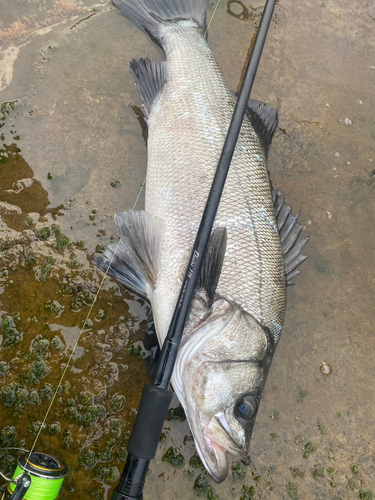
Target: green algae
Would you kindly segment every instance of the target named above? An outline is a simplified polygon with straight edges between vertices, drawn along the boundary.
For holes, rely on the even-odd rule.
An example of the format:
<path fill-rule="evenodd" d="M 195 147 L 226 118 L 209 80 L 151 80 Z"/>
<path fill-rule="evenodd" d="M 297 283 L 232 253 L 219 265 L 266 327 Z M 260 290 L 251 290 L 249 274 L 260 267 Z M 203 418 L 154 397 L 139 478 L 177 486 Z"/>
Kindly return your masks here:
<path fill-rule="evenodd" d="M 293 477 L 303 477 L 305 473 L 304 471 L 299 469 L 300 468 L 292 468 L 291 471 Z"/>
<path fill-rule="evenodd" d="M 51 257 L 47 257 L 45 260 L 43 265 L 41 266 L 39 274 L 37 279 L 40 281 L 46 281 L 51 271 L 54 264 L 55 264 L 55 260 Z"/>
<path fill-rule="evenodd" d="M 119 355 L 124 366 L 135 358 L 127 352 L 127 339 L 131 332 L 134 341 L 141 340 L 146 333 L 146 324 L 140 324 L 137 319 L 130 316 L 120 321 L 127 328 L 118 329 L 119 322 L 118 311 L 126 313 L 128 308 L 123 298 L 129 299 L 129 295 L 120 290 L 118 286 L 102 291 L 97 304 L 94 303 L 96 291 L 90 280 L 98 274 L 92 266 L 83 278 L 79 274 L 79 286 L 76 279 L 79 269 L 62 268 L 69 249 L 54 248 L 54 239 L 58 229 L 54 228 L 49 239 L 44 243 L 40 240 L 39 245 L 45 244 L 54 254 L 46 256 L 36 252 L 29 246 L 17 263 L 9 267 L 1 263 L 1 279 L 14 282 L 14 286 L 5 290 L 2 296 L 3 315 L 0 321 L 3 335 L 3 343 L 0 349 L 3 358 L 0 365 L 1 382 L 0 395 L 3 426 L 14 424 L 17 430 L 17 444 L 30 447 L 39 430 L 47 408 L 69 354 L 65 347 L 71 344 L 71 333 L 84 319 L 89 307 L 93 306 L 92 317 L 95 321 L 90 320 L 90 330 L 86 330 L 88 335 L 95 334 L 94 338 L 82 336 L 86 353 L 81 362 L 84 368 L 96 358 L 93 350 L 99 341 L 103 343 L 110 330 L 109 342 L 118 339 L 125 343 L 125 349 L 117 354 L 115 344 L 111 349 L 115 359 Z M 43 446 L 46 452 L 58 455 L 70 462 L 72 456 L 76 456 L 78 463 L 85 451 L 80 444 L 92 438 L 98 426 L 105 429 L 102 437 L 95 442 L 96 457 L 106 461 L 102 465 L 116 467 L 114 461 L 121 463 L 126 459 L 126 443 L 135 417 L 129 408 L 136 408 L 142 386 L 148 379 L 142 363 L 137 363 L 131 372 L 123 372 L 121 385 L 136 375 L 139 387 L 127 394 L 129 410 L 125 407 L 125 397 L 119 393 L 120 382 L 111 382 L 108 376 L 106 363 L 99 362 L 94 371 L 86 370 L 82 377 L 77 377 L 68 369 L 66 379 L 52 407 L 50 415 L 42 431 Z M 4 344 L 5 336 L 23 334 L 18 343 Z M 100 475 L 107 481 L 114 479 L 110 469 L 108 474 Z M 115 383 L 118 390 L 111 390 L 103 400 L 103 395 Z M 75 300 L 79 310 L 72 312 L 70 306 Z M 86 471 L 94 478 L 96 466 Z M 71 363 L 80 366 L 81 360 Z M 119 418 L 113 418 L 114 411 Z"/>
<path fill-rule="evenodd" d="M 117 394 L 113 396 L 111 403 L 111 408 L 118 412 L 119 411 L 120 411 L 124 408 L 126 399 L 124 398 L 126 397 L 120 394 Z"/>
<path fill-rule="evenodd" d="M 354 490 L 356 488 L 356 484 L 352 479 L 348 479 L 348 485 L 350 489 Z"/>
<path fill-rule="evenodd" d="M 249 500 L 255 497 L 256 491 L 254 486 L 247 487 L 245 485 L 242 487 L 240 500 Z"/>
<path fill-rule="evenodd" d="M 353 474 L 358 475 L 359 473 L 359 467 L 356 465 L 351 465 L 350 468 L 352 470 Z"/>
<path fill-rule="evenodd" d="M 303 457 L 307 459 L 311 453 L 316 451 L 316 447 L 310 442 L 309 441 L 304 447 Z"/>
<path fill-rule="evenodd" d="M 61 433 L 61 424 L 58 422 L 54 422 L 48 426 L 48 434 L 52 436 L 56 435 Z"/>
<path fill-rule="evenodd" d="M 36 360 L 30 365 L 27 380 L 29 383 L 35 385 L 39 383 L 41 379 L 45 377 L 49 374 L 51 370 L 50 368 L 43 359 L 39 359 L 41 360 Z"/>
<path fill-rule="evenodd" d="M 56 243 L 54 244 L 54 248 L 57 252 L 62 253 L 68 248 L 72 246 L 68 237 L 63 234 L 59 234 L 56 238 Z"/>
<path fill-rule="evenodd" d="M 2 473 L 9 477 L 11 477 L 13 474 L 16 468 L 17 464 L 16 458 L 10 455 L 11 454 L 7 454 L 1 459 L 0 468 Z"/>
<path fill-rule="evenodd" d="M 172 447 L 171 446 L 163 456 L 162 460 L 167 462 L 175 467 L 181 467 L 185 464 L 185 460 L 182 454 L 176 448 Z"/>
<path fill-rule="evenodd" d="M 122 461 L 126 461 L 128 454 L 128 452 L 126 448 L 120 448 L 120 449 L 117 454 L 118 459 Z"/>
<path fill-rule="evenodd" d="M 107 448 L 104 448 L 98 452 L 98 461 L 101 462 L 108 462 L 112 460 L 113 458 L 112 452 L 110 448 L 109 447 L 105 447 Z"/>
<path fill-rule="evenodd" d="M 16 317 L 8 316 L 2 319 L 1 328 L 5 334 L 4 343 L 5 346 L 12 346 L 20 343 L 23 339 L 23 333 L 18 330 L 16 326 L 18 322 Z"/>
<path fill-rule="evenodd" d="M 64 349 L 65 348 L 65 344 L 62 341 L 58 336 L 56 336 L 51 339 L 51 344 L 54 350 L 56 351 L 60 351 Z"/>
<path fill-rule="evenodd" d="M 110 183 L 113 188 L 116 188 L 120 186 L 121 184 L 119 180 L 115 178 L 110 182 L 112 183 Z"/>
<path fill-rule="evenodd" d="M 359 494 L 359 498 L 363 500 L 372 500 L 373 498 L 373 494 L 371 490 L 366 491 L 362 489 L 360 489 Z"/>
<path fill-rule="evenodd" d="M 39 335 L 35 337 L 31 343 L 30 350 L 32 354 L 34 359 L 38 360 L 41 359 L 45 359 L 49 357 L 49 351 L 50 343 L 48 339 L 43 337 L 42 335 Z"/>
<path fill-rule="evenodd" d="M 25 267 L 30 269 L 37 265 L 39 259 L 33 256 L 27 256 L 29 257 L 25 257 L 24 262 Z"/>
<path fill-rule="evenodd" d="M 168 414 L 166 420 L 173 420 L 184 421 L 186 420 L 186 416 L 184 410 L 180 404 L 178 407 L 169 409 Z"/>
<path fill-rule="evenodd" d="M 299 498 L 298 489 L 296 484 L 292 482 L 290 482 L 286 485 L 285 489 L 288 494 L 289 497 L 293 499 L 297 499 Z"/>
<path fill-rule="evenodd" d="M 51 236 L 51 229 L 48 227 L 44 227 L 38 231 L 36 231 L 36 235 L 42 240 L 48 240 Z"/>
<path fill-rule="evenodd" d="M 93 469 L 97 463 L 97 461 L 96 454 L 94 450 L 89 450 L 82 455 L 84 456 L 81 456 L 80 461 L 81 465 L 85 467 L 87 469 Z"/>
<path fill-rule="evenodd" d="M 202 461 L 197 453 L 198 452 L 195 452 L 190 459 L 189 462 L 190 465 L 195 468 L 199 468 L 203 467 Z"/>
<path fill-rule="evenodd" d="M 41 400 L 49 402 L 51 401 L 54 395 L 54 391 L 52 385 L 50 384 L 45 384 L 39 391 L 40 396 Z"/>
<path fill-rule="evenodd" d="M 324 469 L 323 467 L 319 467 L 315 469 L 314 469 L 312 473 L 312 474 L 314 478 L 315 479 L 319 477 L 323 477 L 324 475 Z"/>
<path fill-rule="evenodd" d="M 11 425 L 7 425 L 7 426 L 3 428 L 0 432 L 0 447 L 7 447 L 11 446 L 14 442 L 16 438 L 17 434 L 15 427 Z"/>
<path fill-rule="evenodd" d="M 116 481 L 119 477 L 119 471 L 117 467 L 113 465 L 109 466 L 98 466 L 95 470 L 95 479 L 100 482 L 106 483 L 108 482 L 112 482 Z"/>
<path fill-rule="evenodd" d="M 129 354 L 136 357 L 141 357 L 142 355 L 142 349 L 140 345 L 136 344 L 132 344 L 128 349 Z"/>
<path fill-rule="evenodd" d="M 305 390 L 301 390 L 303 391 L 300 391 L 297 397 L 297 402 L 299 403 L 303 402 L 305 398 L 308 394 L 309 393 Z"/>
<path fill-rule="evenodd" d="M 0 361 L 0 378 L 4 378 L 9 370 L 9 364 L 5 361 Z"/>
<path fill-rule="evenodd" d="M 46 424 L 42 424 L 42 422 L 38 421 L 33 421 L 28 428 L 28 432 L 34 435 L 37 435 L 42 427 L 44 429 L 46 428 Z"/>
<path fill-rule="evenodd" d="M 204 474 L 199 474 L 194 483 L 193 489 L 199 494 L 205 494 L 207 499 L 210 500 L 215 500 L 218 498 L 213 493 L 212 487 L 210 486 L 208 478 L 206 473 L 202 473 Z"/>
<path fill-rule="evenodd" d="M 91 491 L 90 490 L 89 496 L 94 500 L 103 500 L 104 496 L 104 493 L 102 488 L 98 487 Z"/>
<path fill-rule="evenodd" d="M 245 477 L 247 469 L 246 468 L 243 464 L 242 462 L 236 462 L 232 467 L 232 474 L 234 478 L 238 479 L 242 479 Z"/>

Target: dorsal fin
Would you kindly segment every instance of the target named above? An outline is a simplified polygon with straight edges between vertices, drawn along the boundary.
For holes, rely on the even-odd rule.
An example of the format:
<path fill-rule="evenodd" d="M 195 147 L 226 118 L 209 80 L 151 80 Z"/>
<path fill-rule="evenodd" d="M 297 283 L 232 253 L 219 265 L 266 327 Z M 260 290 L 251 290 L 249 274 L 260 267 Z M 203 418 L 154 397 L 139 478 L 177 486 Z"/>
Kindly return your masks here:
<path fill-rule="evenodd" d="M 156 285 L 158 272 L 160 249 L 164 223 L 159 219 L 143 211 L 130 211 L 116 213 L 115 220 L 118 231 L 121 238 L 121 242 L 118 246 L 114 244 L 109 245 L 103 255 L 96 255 L 93 260 L 95 264 L 106 272 L 110 263 L 111 263 L 108 273 L 121 283 L 129 288 L 139 295 L 150 300 L 152 292 Z"/>
<path fill-rule="evenodd" d="M 287 286 L 291 285 L 290 281 L 299 274 L 302 272 L 296 268 L 309 257 L 301 254 L 302 250 L 310 238 L 300 238 L 299 236 L 303 229 L 303 227 L 298 220 L 299 213 L 295 216 L 293 216 L 291 207 L 286 204 L 283 197 L 273 189 L 272 192 L 273 201 L 275 209 L 276 219 L 279 231 L 282 249 L 284 254 L 285 270 L 286 274 Z"/>
<path fill-rule="evenodd" d="M 227 238 L 227 232 L 225 227 L 217 227 L 212 233 L 207 248 L 203 262 L 197 287 L 204 290 L 208 299 L 208 306 L 210 307 L 213 301 L 220 275 L 225 255 Z"/>
<path fill-rule="evenodd" d="M 257 135 L 265 153 L 267 159 L 273 136 L 278 124 L 278 114 L 277 110 L 260 101 L 250 98 L 247 106 L 246 113 Z M 236 98 L 238 98 L 239 93 L 232 91 Z"/>
<path fill-rule="evenodd" d="M 262 102 L 253 99 L 249 99 L 248 103 L 247 114 L 259 139 L 267 157 L 274 133 L 277 127 L 278 121 L 278 115 L 277 110 L 269 106 Z"/>
<path fill-rule="evenodd" d="M 129 67 L 134 79 L 140 96 L 149 112 L 155 99 L 162 89 L 167 80 L 168 68 L 168 63 L 164 61 L 160 62 L 154 62 L 149 59 L 144 59 L 142 58 L 138 60 L 134 59 L 130 62 Z"/>

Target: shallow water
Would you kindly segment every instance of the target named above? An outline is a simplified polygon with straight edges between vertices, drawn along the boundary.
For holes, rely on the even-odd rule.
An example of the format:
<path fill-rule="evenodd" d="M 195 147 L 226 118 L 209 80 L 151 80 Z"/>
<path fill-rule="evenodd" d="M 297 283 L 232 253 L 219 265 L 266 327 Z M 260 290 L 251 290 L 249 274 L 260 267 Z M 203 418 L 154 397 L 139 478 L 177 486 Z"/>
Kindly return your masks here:
<path fill-rule="evenodd" d="M 375 372 L 373 360 L 374 284 L 375 111 L 374 4 L 360 0 L 347 0 L 295 2 L 279 0 L 252 95 L 279 109 L 279 126 L 270 152 L 269 167 L 274 186 L 286 196 L 286 201 L 302 212 L 300 219 L 311 237 L 303 273 L 288 291 L 288 307 L 284 331 L 270 373 L 251 444 L 252 463 L 246 470 L 234 462 L 229 479 L 215 486 L 193 458 L 194 448 L 186 421 L 174 417 L 165 423 L 164 435 L 146 481 L 145 499 L 194 499 L 198 496 L 223 499 L 341 499 L 370 498 L 375 489 L 374 448 Z M 106 1 L 66 2 L 62 0 L 4 0 L 0 6 L 0 139 L 0 291 L 1 334 L 0 386 L 1 390 L 0 445 L 31 447 L 51 398 L 100 285 L 102 275 L 91 263 L 92 254 L 117 237 L 112 213 L 133 207 L 146 172 L 145 138 L 139 122 L 140 101 L 126 65 L 134 57 L 162 58 L 159 50 Z M 36 448 L 62 457 L 71 468 L 61 498 L 110 498 L 125 459 L 127 443 L 143 385 L 147 382 L 154 340 L 148 306 L 107 277 L 91 313 Z M 209 32 L 209 41 L 230 87 L 237 90 L 261 10 L 261 2 L 222 0 Z M 1 458 L 1 468 L 10 474 L 14 463 L 9 454 Z M 333 369 L 329 376 L 321 371 L 323 361 Z M 136 208 L 144 206 L 142 194 Z"/>

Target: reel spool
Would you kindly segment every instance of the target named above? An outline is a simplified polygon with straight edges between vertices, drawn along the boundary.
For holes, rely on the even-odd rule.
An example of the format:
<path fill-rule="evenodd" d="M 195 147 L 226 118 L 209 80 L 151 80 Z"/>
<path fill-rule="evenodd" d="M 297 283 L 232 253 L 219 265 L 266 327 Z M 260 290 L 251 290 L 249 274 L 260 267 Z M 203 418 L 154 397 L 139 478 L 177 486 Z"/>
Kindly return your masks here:
<path fill-rule="evenodd" d="M 13 476 L 13 480 L 8 484 L 7 491 L 4 495 L 2 500 L 18 500 L 18 498 L 28 500 L 54 500 L 59 496 L 63 481 L 69 470 L 65 463 L 60 459 L 53 455 L 36 452 L 20 455 L 17 460 L 18 464 Z"/>

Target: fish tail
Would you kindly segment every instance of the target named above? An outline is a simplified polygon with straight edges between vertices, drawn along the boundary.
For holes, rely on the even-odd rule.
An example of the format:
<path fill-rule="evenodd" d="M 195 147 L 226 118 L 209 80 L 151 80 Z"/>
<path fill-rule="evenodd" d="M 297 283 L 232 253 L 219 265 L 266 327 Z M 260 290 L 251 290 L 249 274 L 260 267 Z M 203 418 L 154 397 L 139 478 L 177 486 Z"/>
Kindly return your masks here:
<path fill-rule="evenodd" d="M 112 0 L 114 5 L 119 9 L 121 13 L 149 35 L 160 47 L 162 44 L 160 29 L 162 26 L 175 24 L 181 21 L 189 20 L 195 22 L 201 31 L 205 33 L 206 25 L 206 0 Z"/>

